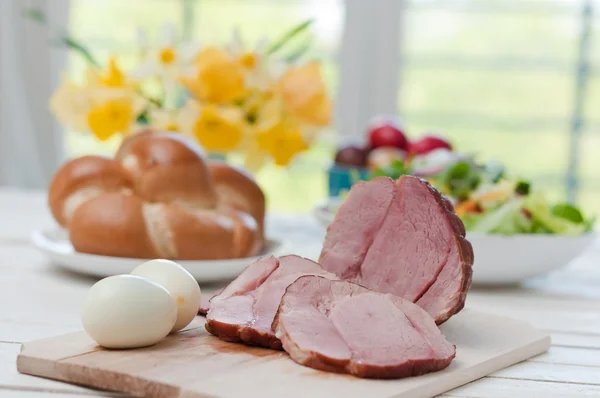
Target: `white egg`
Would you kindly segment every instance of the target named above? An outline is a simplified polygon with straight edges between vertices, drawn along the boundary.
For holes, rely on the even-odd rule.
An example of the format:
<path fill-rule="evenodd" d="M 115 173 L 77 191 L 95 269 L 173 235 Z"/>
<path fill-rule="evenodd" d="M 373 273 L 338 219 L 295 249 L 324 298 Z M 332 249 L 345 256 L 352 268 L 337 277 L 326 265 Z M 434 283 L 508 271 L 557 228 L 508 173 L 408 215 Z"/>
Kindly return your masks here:
<path fill-rule="evenodd" d="M 91 287 L 83 304 L 82 321 L 84 329 L 89 336 L 102 347 L 119 349 L 143 347 L 155 344 L 169 334 L 177 318 L 177 306 L 172 296 L 163 286 L 142 277 L 129 275 L 119 275 L 102 279 Z"/>
<path fill-rule="evenodd" d="M 178 316 L 172 331 L 180 330 L 186 327 L 194 318 L 198 312 L 200 304 L 201 291 L 197 282 L 191 274 L 178 263 L 167 260 L 157 259 L 143 263 L 134 269 L 130 274 L 147 278 L 161 285 L 167 289 L 175 300 L 178 307 Z"/>

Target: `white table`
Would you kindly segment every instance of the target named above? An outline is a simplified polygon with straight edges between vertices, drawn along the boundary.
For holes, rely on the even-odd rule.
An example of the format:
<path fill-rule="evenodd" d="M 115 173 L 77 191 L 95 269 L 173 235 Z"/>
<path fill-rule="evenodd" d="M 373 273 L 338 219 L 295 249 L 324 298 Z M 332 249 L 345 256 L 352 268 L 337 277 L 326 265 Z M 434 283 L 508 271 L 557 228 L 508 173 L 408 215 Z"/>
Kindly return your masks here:
<path fill-rule="evenodd" d="M 549 352 L 444 394 L 453 397 L 525 397 L 529 398 L 576 397 L 583 396 L 600 397 L 600 245 L 597 245 L 569 266 L 546 277 L 532 280 L 520 287 L 487 289 L 473 288 L 468 297 L 467 306 L 490 312 L 527 320 L 552 334 L 553 344 Z M 46 209 L 44 193 L 38 192 L 24 192 L 0 189 L 0 397 L 36 397 L 118 396 L 43 379 L 17 374 L 15 362 L 22 342 L 82 329 L 79 322 L 79 306 L 89 287 L 94 283 L 92 279 L 63 271 L 49 264 L 28 242 L 30 231 L 37 228 L 52 226 L 53 222 Z M 318 252 L 324 230 L 309 216 L 278 216 L 268 221 L 269 229 L 285 236 L 297 254 L 311 256 Z M 212 290 L 216 286 L 205 286 L 205 291 Z"/>

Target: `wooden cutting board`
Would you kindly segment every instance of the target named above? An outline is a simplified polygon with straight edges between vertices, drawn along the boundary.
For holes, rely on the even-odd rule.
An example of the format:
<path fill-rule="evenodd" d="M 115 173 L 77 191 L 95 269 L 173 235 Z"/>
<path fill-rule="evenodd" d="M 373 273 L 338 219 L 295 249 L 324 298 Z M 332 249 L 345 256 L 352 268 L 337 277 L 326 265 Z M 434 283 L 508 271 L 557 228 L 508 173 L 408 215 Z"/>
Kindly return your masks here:
<path fill-rule="evenodd" d="M 172 335 L 153 347 L 131 350 L 105 350 L 100 348 L 83 332 L 73 333 L 52 338 L 25 343 L 17 361 L 19 372 L 96 388 L 129 393 L 137 396 L 158 397 L 246 397 L 275 398 L 388 397 L 409 398 L 434 396 L 546 351 L 550 345 L 550 336 L 537 330 L 524 322 L 465 309 L 441 327 L 446 338 L 457 346 L 457 356 L 448 368 L 442 371 L 421 376 L 397 380 L 369 380 L 318 371 L 296 364 L 283 352 L 222 342 L 204 331 L 204 318 L 198 317 L 185 331 Z"/>

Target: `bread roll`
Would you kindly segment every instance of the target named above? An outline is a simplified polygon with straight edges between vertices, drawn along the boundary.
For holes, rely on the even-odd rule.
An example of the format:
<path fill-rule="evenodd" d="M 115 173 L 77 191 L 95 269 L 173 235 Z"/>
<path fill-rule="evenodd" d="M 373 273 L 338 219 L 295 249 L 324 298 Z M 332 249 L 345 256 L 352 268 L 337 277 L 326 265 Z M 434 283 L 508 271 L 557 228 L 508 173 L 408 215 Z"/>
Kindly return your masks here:
<path fill-rule="evenodd" d="M 238 258 L 256 255 L 263 249 L 264 235 L 265 198 L 262 190 L 247 173 L 221 162 L 209 162 L 201 149 L 191 140 L 176 133 L 146 131 L 132 136 L 124 140 L 114 159 L 97 156 L 86 156 L 69 161 L 55 175 L 50 186 L 48 200 L 53 215 L 59 224 L 68 229 L 71 242 L 78 252 L 110 256 L 137 258 L 161 258 L 185 260 Z"/>

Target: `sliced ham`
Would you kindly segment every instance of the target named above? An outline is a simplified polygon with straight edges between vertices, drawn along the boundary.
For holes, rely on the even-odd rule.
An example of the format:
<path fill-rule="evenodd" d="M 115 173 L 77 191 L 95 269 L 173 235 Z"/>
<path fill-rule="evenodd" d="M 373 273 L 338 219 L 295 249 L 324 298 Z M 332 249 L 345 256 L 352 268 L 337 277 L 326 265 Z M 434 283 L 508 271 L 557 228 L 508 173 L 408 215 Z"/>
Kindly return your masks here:
<path fill-rule="evenodd" d="M 470 243 L 465 239 L 465 230 L 462 222 L 454 212 L 452 205 L 434 188 L 424 180 L 410 176 L 403 176 L 395 182 L 388 178 L 382 177 L 366 182 L 355 184 L 329 227 L 319 262 L 327 270 L 334 273 L 341 279 L 354 282 L 380 292 L 394 294 L 416 303 L 423 308 L 440 324 L 463 308 L 467 292 L 471 284 L 473 253 Z"/>
<path fill-rule="evenodd" d="M 303 365 L 326 371 L 347 373 L 366 378 L 400 378 L 440 370 L 448 366 L 455 356 L 455 346 L 446 341 L 431 317 L 421 308 L 409 301 L 390 294 L 379 293 L 349 282 L 331 280 L 317 276 L 302 276 L 290 285 L 283 296 L 273 325 L 276 335 L 293 360 Z"/>
<path fill-rule="evenodd" d="M 201 297 L 200 304 L 198 312 L 199 315 L 206 315 L 208 312 L 210 308 L 210 302 L 212 298 L 220 294 L 224 289 L 225 288 L 220 288 L 222 289 L 219 289 L 215 292 L 209 295 L 204 295 L 204 293 Z"/>
<path fill-rule="evenodd" d="M 333 278 L 336 276 L 323 270 L 317 263 L 291 254 L 278 259 L 273 256 L 261 259 L 251 264 L 232 282 L 218 295 L 210 299 L 210 308 L 207 315 L 206 329 L 214 335 L 225 341 L 236 342 L 276 349 L 281 349 L 281 343 L 272 330 L 271 326 L 281 300 L 286 288 L 299 277 L 305 275 L 321 275 Z"/>
<path fill-rule="evenodd" d="M 404 176 L 395 182 L 388 178 L 377 178 L 368 182 L 355 184 L 330 225 L 320 258 L 321 265 L 297 256 L 273 257 L 264 258 L 248 266 L 230 285 L 210 300 L 210 309 L 207 315 L 206 329 L 223 340 L 279 349 L 281 345 L 271 326 L 285 289 L 303 275 L 318 275 L 358 284 L 377 292 L 392 294 L 416 303 L 433 317 L 436 323 L 440 324 L 462 309 L 471 281 L 473 254 L 470 244 L 464 239 L 465 233 L 463 224 L 453 211 L 452 205 L 425 181 L 414 177 Z M 306 324 L 307 334 L 311 327 Z"/>

